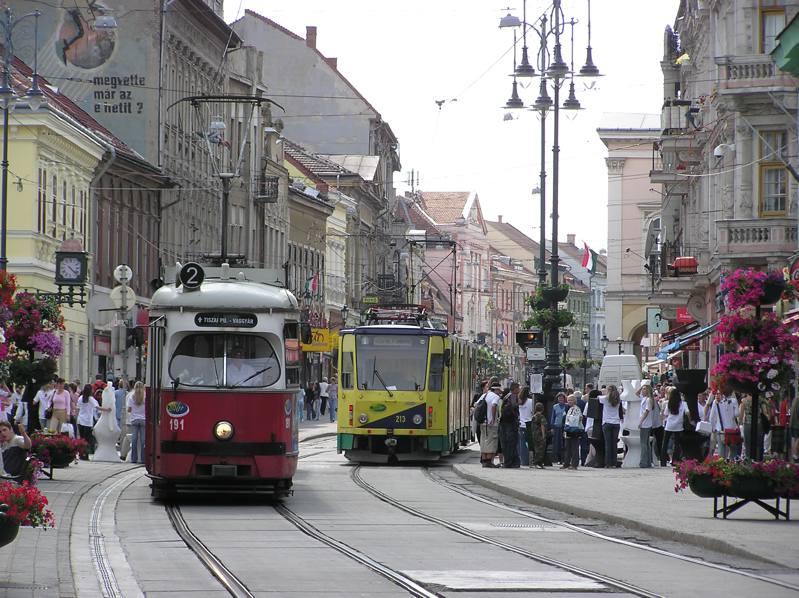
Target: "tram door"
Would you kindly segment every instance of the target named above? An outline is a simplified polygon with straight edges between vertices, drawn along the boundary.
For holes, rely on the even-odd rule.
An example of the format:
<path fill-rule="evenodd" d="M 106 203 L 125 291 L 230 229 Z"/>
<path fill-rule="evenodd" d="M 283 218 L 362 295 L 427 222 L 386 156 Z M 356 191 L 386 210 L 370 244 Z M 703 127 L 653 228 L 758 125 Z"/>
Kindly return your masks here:
<path fill-rule="evenodd" d="M 149 380 L 147 391 L 146 412 L 145 465 L 148 472 L 154 472 L 155 466 L 155 449 L 158 441 L 157 434 L 159 427 L 161 412 L 162 375 L 163 365 L 163 357 L 165 338 L 165 327 L 157 323 L 151 323 L 149 330 L 149 337 L 148 350 L 149 362 L 148 366 Z"/>

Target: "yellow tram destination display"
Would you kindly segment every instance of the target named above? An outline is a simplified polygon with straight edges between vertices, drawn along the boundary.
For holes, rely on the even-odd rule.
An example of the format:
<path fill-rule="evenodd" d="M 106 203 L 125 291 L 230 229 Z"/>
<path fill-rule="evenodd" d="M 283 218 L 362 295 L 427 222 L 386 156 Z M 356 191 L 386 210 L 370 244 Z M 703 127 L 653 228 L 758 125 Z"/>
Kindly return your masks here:
<path fill-rule="evenodd" d="M 470 439 L 469 412 L 474 354 L 469 344 L 430 324 L 423 308 L 415 306 L 373 308 L 367 312 L 367 325 L 341 331 L 339 342 L 339 399 L 337 449 L 350 460 L 362 462 L 388 462 L 406 460 L 431 460 L 454 452 Z"/>

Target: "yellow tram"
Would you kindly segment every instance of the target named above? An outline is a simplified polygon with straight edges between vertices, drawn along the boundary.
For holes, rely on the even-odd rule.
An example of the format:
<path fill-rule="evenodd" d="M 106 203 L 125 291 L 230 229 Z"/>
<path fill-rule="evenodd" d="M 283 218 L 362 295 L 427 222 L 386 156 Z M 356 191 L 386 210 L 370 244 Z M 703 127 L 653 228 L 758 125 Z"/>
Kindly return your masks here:
<path fill-rule="evenodd" d="M 471 344 L 431 325 L 423 308 L 416 306 L 373 308 L 367 315 L 368 324 L 340 331 L 338 363 L 339 385 L 337 450 L 352 461 L 383 463 L 397 461 L 433 460 L 456 451 L 470 440 L 469 410 L 476 362 L 475 350 Z"/>

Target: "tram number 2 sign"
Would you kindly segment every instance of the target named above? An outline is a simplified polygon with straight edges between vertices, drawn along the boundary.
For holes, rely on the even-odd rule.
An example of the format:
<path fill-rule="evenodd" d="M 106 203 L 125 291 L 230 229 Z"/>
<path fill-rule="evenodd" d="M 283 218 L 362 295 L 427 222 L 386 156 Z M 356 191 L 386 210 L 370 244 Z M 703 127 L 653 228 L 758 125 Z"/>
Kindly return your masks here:
<path fill-rule="evenodd" d="M 184 265 L 183 265 L 179 273 L 179 280 L 185 289 L 190 290 L 194 290 L 200 287 L 204 279 L 204 270 L 197 262 L 190 262 Z"/>

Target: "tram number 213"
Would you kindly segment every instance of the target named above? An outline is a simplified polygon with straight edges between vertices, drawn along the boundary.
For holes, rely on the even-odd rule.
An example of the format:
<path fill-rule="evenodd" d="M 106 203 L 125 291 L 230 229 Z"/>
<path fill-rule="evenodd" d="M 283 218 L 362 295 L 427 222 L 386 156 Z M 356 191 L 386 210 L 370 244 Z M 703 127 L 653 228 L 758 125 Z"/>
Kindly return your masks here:
<path fill-rule="evenodd" d="M 184 430 L 184 419 L 174 418 L 170 418 L 169 427 L 171 431 L 175 431 Z"/>
<path fill-rule="evenodd" d="M 406 416 L 404 415 L 395 415 L 395 423 L 405 423 L 406 421 Z"/>

